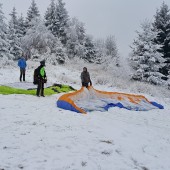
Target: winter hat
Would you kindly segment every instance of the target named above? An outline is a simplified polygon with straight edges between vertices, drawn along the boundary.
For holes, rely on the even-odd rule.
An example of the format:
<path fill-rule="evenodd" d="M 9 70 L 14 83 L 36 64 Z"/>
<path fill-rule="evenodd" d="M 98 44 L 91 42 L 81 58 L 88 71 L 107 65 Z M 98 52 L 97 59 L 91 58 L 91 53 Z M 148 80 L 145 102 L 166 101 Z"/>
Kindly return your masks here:
<path fill-rule="evenodd" d="M 45 60 L 41 60 L 43 61 L 40 61 L 40 64 L 43 66 L 45 66 Z"/>
<path fill-rule="evenodd" d="M 82 69 L 87 71 L 87 67 L 85 67 Z"/>

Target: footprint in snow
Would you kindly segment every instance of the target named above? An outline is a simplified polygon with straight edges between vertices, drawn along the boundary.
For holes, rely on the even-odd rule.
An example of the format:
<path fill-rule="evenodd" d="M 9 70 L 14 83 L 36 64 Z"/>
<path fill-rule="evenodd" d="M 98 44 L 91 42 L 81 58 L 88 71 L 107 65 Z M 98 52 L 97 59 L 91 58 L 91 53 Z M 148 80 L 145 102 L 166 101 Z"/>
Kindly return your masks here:
<path fill-rule="evenodd" d="M 24 166 L 20 164 L 18 166 L 19 169 L 24 169 Z"/>
<path fill-rule="evenodd" d="M 82 167 L 83 167 L 87 166 L 87 162 L 82 161 L 81 163 Z"/>
<path fill-rule="evenodd" d="M 103 155 L 110 156 L 112 153 L 112 151 L 110 150 L 105 150 L 100 153 Z"/>

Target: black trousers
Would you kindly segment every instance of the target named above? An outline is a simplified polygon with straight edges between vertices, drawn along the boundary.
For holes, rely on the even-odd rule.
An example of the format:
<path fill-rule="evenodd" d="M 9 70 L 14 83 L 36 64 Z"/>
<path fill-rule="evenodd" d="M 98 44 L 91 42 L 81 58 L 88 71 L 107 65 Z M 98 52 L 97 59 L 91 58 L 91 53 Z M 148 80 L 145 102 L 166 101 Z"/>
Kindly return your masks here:
<path fill-rule="evenodd" d="M 87 88 L 89 83 L 82 82 L 82 86 Z"/>
<path fill-rule="evenodd" d="M 22 77 L 23 77 L 23 81 L 25 81 L 25 69 L 20 68 L 20 81 L 22 81 Z"/>
<path fill-rule="evenodd" d="M 38 96 L 42 95 L 40 96 L 44 96 L 44 80 L 39 80 L 38 83 L 36 95 Z"/>

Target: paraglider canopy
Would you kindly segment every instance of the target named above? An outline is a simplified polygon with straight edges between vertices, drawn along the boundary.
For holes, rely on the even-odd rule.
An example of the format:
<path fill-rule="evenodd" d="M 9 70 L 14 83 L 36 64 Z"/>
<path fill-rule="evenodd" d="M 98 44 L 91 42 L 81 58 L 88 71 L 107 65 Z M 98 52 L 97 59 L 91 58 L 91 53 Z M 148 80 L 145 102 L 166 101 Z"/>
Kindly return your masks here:
<path fill-rule="evenodd" d="M 111 107 L 117 107 L 129 110 L 140 111 L 147 111 L 153 109 L 161 109 L 165 108 L 161 105 L 154 102 L 150 102 L 148 99 L 141 95 L 136 95 L 123 93 L 113 92 L 107 92 L 101 91 L 94 89 L 91 85 L 87 88 L 83 87 L 79 90 L 75 92 L 67 94 L 65 94 L 59 98 L 57 102 L 57 106 L 64 109 L 74 111 L 80 113 L 86 113 L 92 111 L 106 111 Z"/>

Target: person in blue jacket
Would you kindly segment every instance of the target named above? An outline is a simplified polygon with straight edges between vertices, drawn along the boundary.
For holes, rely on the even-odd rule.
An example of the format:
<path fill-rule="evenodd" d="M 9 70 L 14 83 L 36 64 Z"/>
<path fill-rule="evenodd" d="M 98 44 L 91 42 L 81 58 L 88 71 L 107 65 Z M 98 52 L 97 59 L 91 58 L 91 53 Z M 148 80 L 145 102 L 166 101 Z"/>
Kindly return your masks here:
<path fill-rule="evenodd" d="M 20 81 L 22 81 L 22 77 L 23 77 L 23 81 L 25 81 L 25 77 L 26 65 L 27 67 L 26 61 L 23 55 L 23 53 L 21 59 L 19 59 L 18 64 L 18 65 L 20 68 Z"/>

